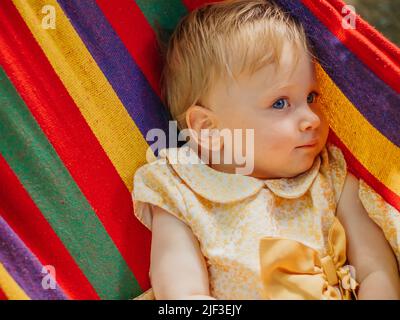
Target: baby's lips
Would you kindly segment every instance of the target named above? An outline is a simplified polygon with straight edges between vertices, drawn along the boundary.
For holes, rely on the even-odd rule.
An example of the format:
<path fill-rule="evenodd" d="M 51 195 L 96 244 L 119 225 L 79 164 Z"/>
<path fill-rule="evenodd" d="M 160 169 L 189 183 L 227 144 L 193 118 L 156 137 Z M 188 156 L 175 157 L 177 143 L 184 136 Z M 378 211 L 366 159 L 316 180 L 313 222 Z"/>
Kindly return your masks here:
<path fill-rule="evenodd" d="M 314 139 L 311 139 L 306 142 L 305 143 L 298 146 L 296 148 L 309 146 L 313 146 L 317 144 L 318 143 L 318 139 L 316 138 L 312 138 Z"/>

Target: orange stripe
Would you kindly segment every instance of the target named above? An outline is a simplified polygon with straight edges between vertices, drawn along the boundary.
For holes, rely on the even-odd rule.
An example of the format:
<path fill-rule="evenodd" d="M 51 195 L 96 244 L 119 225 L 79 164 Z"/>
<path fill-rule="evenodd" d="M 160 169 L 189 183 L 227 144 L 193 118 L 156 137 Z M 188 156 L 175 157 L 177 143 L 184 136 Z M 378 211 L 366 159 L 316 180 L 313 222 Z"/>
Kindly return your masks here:
<path fill-rule="evenodd" d="M 348 170 L 356 176 L 356 177 L 361 178 L 378 193 L 391 205 L 395 208 L 400 212 L 400 196 L 396 194 L 388 188 L 381 182 L 377 179 L 360 163 L 346 146 L 333 131 L 330 131 L 328 140 L 340 148 L 345 158 L 348 165 Z"/>
<path fill-rule="evenodd" d="M 4 292 L 4 296 L 5 296 L 10 300 L 31 300 L 28 296 L 22 289 L 14 280 L 1 263 L 0 264 L 0 289 Z"/>
<path fill-rule="evenodd" d="M 322 110 L 329 122 L 330 126 L 346 147 L 350 150 L 352 154 L 365 169 L 390 191 L 385 193 L 389 198 L 384 197 L 394 205 L 392 206 L 398 207 L 392 194 L 400 196 L 400 185 L 399 181 L 400 177 L 400 149 L 396 146 L 366 120 L 363 116 L 347 98 L 318 63 L 316 66 L 316 76 L 321 90 L 320 102 L 322 106 Z M 385 158 L 375 156 L 378 150 Z M 381 188 L 375 190 L 380 192 Z"/>

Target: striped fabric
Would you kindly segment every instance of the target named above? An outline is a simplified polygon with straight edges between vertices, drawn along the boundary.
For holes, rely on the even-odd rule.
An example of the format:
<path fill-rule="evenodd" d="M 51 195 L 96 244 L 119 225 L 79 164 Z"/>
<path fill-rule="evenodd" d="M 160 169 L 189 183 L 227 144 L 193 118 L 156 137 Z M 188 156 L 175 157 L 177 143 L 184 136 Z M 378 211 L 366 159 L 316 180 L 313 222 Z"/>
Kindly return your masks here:
<path fill-rule="evenodd" d="M 156 27 L 171 31 L 183 15 L 207 1 L 203 0 L 0 0 L 0 299 L 129 299 L 137 296 L 149 288 L 150 232 L 134 217 L 131 197 L 132 181 L 135 170 L 145 163 L 145 155 L 148 145 L 144 137 L 150 128 L 167 129 L 170 117 L 160 99 L 159 82 L 161 63 L 156 44 Z M 319 57 L 318 76 L 322 87 L 326 112 L 331 124 L 330 140 L 341 148 L 352 172 L 366 181 L 393 206 L 400 211 L 400 50 L 358 17 L 355 30 L 341 28 L 343 2 L 339 0 L 277 0 L 279 4 L 303 23 Z M 44 29 L 43 20 L 48 13 L 42 10 L 45 5 L 55 8 L 55 29 Z M 43 285 L 47 266 L 54 267 L 56 287 L 52 289 Z"/>

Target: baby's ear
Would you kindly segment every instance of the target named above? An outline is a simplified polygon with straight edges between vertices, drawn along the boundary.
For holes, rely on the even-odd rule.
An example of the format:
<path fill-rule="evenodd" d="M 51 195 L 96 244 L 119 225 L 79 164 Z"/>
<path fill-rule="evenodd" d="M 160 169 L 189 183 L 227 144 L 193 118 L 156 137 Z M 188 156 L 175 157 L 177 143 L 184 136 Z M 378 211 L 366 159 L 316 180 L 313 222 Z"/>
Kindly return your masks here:
<path fill-rule="evenodd" d="M 187 126 L 191 133 L 191 138 L 200 147 L 210 151 L 217 151 L 221 150 L 223 142 L 220 136 L 218 128 L 218 122 L 215 113 L 211 110 L 199 105 L 193 105 L 187 109 L 186 114 L 186 122 Z"/>

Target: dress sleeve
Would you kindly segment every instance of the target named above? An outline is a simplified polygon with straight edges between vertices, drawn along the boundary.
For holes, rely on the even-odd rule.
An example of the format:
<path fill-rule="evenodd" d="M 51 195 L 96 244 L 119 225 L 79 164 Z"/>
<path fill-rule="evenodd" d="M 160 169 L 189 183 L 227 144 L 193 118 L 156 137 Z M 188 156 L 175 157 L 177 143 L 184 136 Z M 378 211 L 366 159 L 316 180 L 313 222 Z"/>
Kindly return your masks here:
<path fill-rule="evenodd" d="M 171 167 L 167 164 L 158 160 L 149 164 L 144 165 L 137 170 L 134 179 L 132 196 L 134 207 L 134 214 L 147 228 L 151 230 L 152 222 L 151 204 L 157 206 L 165 210 L 187 224 L 187 219 L 185 218 L 186 206 L 179 187 L 182 183 Z"/>
<path fill-rule="evenodd" d="M 399 267 L 400 265 L 400 212 L 395 208 L 389 204 L 363 180 L 359 179 L 359 197 L 370 218 L 381 228 L 386 238 L 390 244 L 396 256 Z"/>

